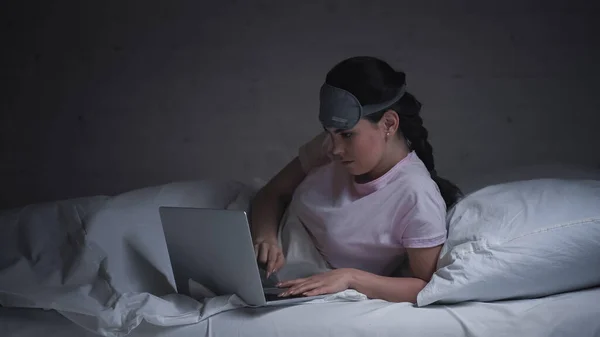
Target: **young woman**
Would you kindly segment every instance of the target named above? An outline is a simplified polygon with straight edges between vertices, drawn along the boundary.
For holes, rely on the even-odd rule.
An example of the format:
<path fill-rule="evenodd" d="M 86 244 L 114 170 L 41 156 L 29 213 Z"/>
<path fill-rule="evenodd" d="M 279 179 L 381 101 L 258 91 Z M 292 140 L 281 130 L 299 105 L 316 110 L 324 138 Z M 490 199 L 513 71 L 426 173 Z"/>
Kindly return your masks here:
<path fill-rule="evenodd" d="M 414 96 L 405 91 L 405 73 L 396 71 L 384 61 L 371 57 L 355 57 L 343 61 L 330 70 L 321 89 L 319 119 L 325 131 L 300 148 L 299 155 L 293 160 L 259 191 L 251 206 L 251 223 L 257 258 L 266 265 L 269 274 L 284 266 L 285 260 L 277 239 L 278 225 L 286 208 L 299 219 L 310 234 L 316 247 L 334 270 L 307 278 L 282 282 L 279 286 L 288 288 L 281 296 L 303 294 L 308 296 L 337 292 L 352 288 L 372 298 L 398 302 L 415 302 L 417 295 L 435 273 L 437 257 L 446 238 L 446 211 L 461 195 L 460 190 L 453 184 L 437 175 L 428 134 L 419 115 L 421 106 Z M 406 258 L 408 259 L 412 277 L 390 277 Z"/>

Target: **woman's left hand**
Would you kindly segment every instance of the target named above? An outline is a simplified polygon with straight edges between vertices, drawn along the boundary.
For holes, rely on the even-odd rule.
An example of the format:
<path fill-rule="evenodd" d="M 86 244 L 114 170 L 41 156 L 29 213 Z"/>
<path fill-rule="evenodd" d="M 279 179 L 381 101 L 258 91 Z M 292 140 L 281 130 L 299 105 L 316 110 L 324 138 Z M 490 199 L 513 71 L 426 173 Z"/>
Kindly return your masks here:
<path fill-rule="evenodd" d="M 310 277 L 286 281 L 279 283 L 277 287 L 290 288 L 278 296 L 283 297 L 301 294 L 305 296 L 311 296 L 341 292 L 349 288 L 353 273 L 353 269 L 344 268 L 342 269 L 337 269 L 320 274 L 315 275 Z"/>

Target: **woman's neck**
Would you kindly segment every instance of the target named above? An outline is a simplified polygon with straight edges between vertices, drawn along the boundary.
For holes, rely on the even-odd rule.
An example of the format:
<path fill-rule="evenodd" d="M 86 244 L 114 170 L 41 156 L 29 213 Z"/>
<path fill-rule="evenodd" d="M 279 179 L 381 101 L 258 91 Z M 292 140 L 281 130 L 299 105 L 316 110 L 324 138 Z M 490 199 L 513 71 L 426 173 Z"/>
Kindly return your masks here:
<path fill-rule="evenodd" d="M 390 143 L 384 154 L 379 162 L 374 169 L 367 173 L 359 176 L 355 176 L 355 182 L 361 184 L 367 183 L 377 179 L 385 174 L 408 155 L 410 151 L 406 143 L 401 140 L 399 140 L 392 143 Z"/>

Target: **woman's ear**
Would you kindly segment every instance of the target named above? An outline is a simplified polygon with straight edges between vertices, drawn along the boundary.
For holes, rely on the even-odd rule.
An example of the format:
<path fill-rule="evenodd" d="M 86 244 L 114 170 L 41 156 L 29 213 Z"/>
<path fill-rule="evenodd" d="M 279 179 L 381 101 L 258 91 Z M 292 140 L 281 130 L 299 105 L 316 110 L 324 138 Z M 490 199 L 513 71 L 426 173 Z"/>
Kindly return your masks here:
<path fill-rule="evenodd" d="M 381 125 L 386 133 L 395 134 L 399 127 L 399 118 L 397 113 L 393 110 L 387 110 L 384 114 L 380 121 L 383 124 Z"/>

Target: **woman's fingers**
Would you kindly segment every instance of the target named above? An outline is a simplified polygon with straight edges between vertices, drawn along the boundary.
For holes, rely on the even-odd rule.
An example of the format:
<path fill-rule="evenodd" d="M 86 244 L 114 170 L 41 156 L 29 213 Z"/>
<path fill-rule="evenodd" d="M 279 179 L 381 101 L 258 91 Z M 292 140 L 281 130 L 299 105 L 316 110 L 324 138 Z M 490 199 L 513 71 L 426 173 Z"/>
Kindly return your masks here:
<path fill-rule="evenodd" d="M 274 272 L 280 269 L 283 265 L 285 260 L 281 251 L 281 250 L 277 249 L 273 249 L 274 252 L 275 250 L 275 256 L 274 258 L 269 260 L 269 262 L 267 272 L 269 275 Z"/>
<path fill-rule="evenodd" d="M 288 290 L 278 295 L 284 297 L 286 296 L 300 294 L 305 293 L 319 287 L 323 285 L 322 281 L 318 281 L 309 279 L 304 279 L 303 281 L 297 282 L 294 284 L 289 286 Z"/>
<path fill-rule="evenodd" d="M 278 255 L 278 250 L 275 246 L 270 246 L 269 248 L 268 257 L 268 261 L 266 269 L 267 275 L 268 278 L 270 275 L 274 270 L 276 261 L 277 261 Z"/>
<path fill-rule="evenodd" d="M 322 284 L 321 282 L 316 282 L 312 281 L 314 282 L 308 282 L 303 284 L 297 285 L 299 286 L 294 287 L 287 291 L 290 295 L 295 295 L 304 293 L 315 289 L 323 285 Z"/>
<path fill-rule="evenodd" d="M 266 264 L 268 260 L 269 254 L 269 245 L 263 242 L 259 244 L 259 255 L 258 259 L 262 264 Z"/>
<path fill-rule="evenodd" d="M 328 287 L 319 287 L 312 290 L 308 291 L 303 294 L 306 296 L 314 296 L 328 294 L 333 292 L 333 289 L 332 289 Z"/>
<path fill-rule="evenodd" d="M 299 278 L 301 279 L 297 279 L 285 281 L 279 283 L 278 286 L 284 288 L 288 288 L 306 281 L 308 279 L 304 278 Z"/>

